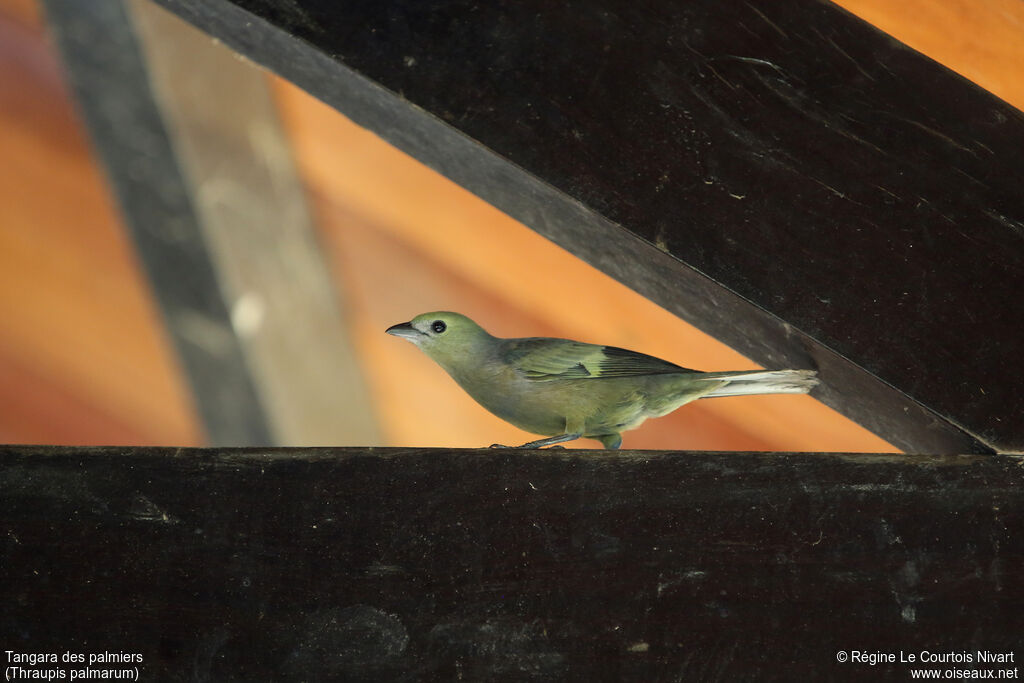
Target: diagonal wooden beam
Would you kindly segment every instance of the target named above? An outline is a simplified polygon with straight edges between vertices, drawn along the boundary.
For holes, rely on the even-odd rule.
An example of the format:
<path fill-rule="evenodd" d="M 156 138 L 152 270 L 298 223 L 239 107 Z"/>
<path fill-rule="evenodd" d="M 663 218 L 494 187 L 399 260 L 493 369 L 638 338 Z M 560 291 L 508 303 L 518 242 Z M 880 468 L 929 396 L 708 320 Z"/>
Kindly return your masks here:
<path fill-rule="evenodd" d="M 1019 374 L 1017 311 L 1024 267 L 1021 157 L 1014 152 L 1024 132 L 1024 114 L 827 2 L 803 0 L 769 8 L 740 0 L 626 5 L 609 0 L 569 6 L 538 2 L 474 5 L 398 0 L 336 4 L 299 0 L 158 0 L 172 10 L 252 59 L 270 68 L 559 244 L 768 367 L 817 364 L 826 383 L 819 397 L 905 450 L 932 452 L 1024 451 L 1019 423 L 1024 397 L 1006 377 Z"/>

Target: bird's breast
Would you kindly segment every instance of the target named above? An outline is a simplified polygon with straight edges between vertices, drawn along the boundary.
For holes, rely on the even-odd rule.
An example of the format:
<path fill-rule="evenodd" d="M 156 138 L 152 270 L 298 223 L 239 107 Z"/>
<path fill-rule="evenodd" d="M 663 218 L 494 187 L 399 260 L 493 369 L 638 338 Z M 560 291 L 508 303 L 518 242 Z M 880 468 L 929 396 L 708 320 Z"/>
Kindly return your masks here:
<path fill-rule="evenodd" d="M 529 380 L 508 366 L 490 366 L 471 372 L 451 372 L 452 377 L 470 396 L 491 413 L 528 432 L 544 435 L 557 435 L 565 432 L 568 416 L 572 413 L 573 392 L 568 391 L 563 382 L 540 382 Z"/>

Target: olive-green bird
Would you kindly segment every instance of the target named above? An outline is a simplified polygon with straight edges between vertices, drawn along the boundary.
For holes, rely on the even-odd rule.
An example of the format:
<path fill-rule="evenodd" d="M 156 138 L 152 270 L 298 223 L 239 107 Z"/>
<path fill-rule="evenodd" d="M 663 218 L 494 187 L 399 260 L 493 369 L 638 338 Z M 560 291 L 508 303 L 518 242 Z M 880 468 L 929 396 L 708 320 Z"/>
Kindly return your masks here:
<path fill-rule="evenodd" d="M 619 448 L 622 432 L 636 428 L 648 418 L 664 416 L 691 401 L 702 398 L 773 393 L 807 393 L 818 383 L 813 370 L 703 372 L 687 369 L 648 355 L 619 348 L 552 338 L 495 338 L 466 316 L 451 312 L 431 312 L 386 329 L 387 333 L 410 340 L 440 366 L 476 401 L 495 415 L 528 432 L 549 437 L 524 444 L 518 448 L 538 448 L 585 437 L 599 440 L 607 449 Z"/>

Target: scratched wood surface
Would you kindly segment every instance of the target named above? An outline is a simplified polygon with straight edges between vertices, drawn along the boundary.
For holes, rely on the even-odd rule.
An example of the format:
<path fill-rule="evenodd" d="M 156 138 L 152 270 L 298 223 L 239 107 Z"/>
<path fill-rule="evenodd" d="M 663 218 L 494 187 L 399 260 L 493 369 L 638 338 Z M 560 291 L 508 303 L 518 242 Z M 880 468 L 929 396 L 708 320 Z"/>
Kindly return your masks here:
<path fill-rule="evenodd" d="M 836 651 L 1013 651 L 1024 626 L 1024 514 L 1020 458 L 664 452 L 514 452 L 414 449 L 233 450 L 109 449 L 0 447 L 0 643 L 35 651 L 124 651 L 144 654 L 139 680 L 636 680 L 909 680 L 906 665 L 857 666 L 837 662 Z"/>

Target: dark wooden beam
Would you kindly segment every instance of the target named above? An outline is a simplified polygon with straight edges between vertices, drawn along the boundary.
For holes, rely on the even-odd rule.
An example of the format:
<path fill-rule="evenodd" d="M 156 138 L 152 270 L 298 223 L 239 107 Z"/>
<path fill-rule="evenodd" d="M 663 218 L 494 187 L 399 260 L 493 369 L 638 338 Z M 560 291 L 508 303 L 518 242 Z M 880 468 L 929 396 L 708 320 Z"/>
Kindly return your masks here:
<path fill-rule="evenodd" d="M 157 0 L 237 50 L 279 73 L 536 230 L 767 366 L 817 365 L 826 383 L 818 396 L 899 446 L 918 452 L 1024 452 L 1024 396 L 1008 378 L 1019 375 L 1019 293 L 1024 285 L 1024 163 L 1017 151 L 1024 136 L 1024 114 L 825 1 L 801 0 L 764 7 L 740 0 L 669 3 L 601 1 L 587 3 L 324 2 L 313 0 Z"/>
<path fill-rule="evenodd" d="M 3 447 L 0 451 L 0 641 L 16 652 L 140 653 L 139 680 L 854 680 L 909 680 L 908 663 L 862 664 L 838 661 L 837 652 L 1009 652 L 1019 649 L 1024 620 L 1024 518 L 1020 457 L 802 454 L 365 449 L 217 450 Z"/>

